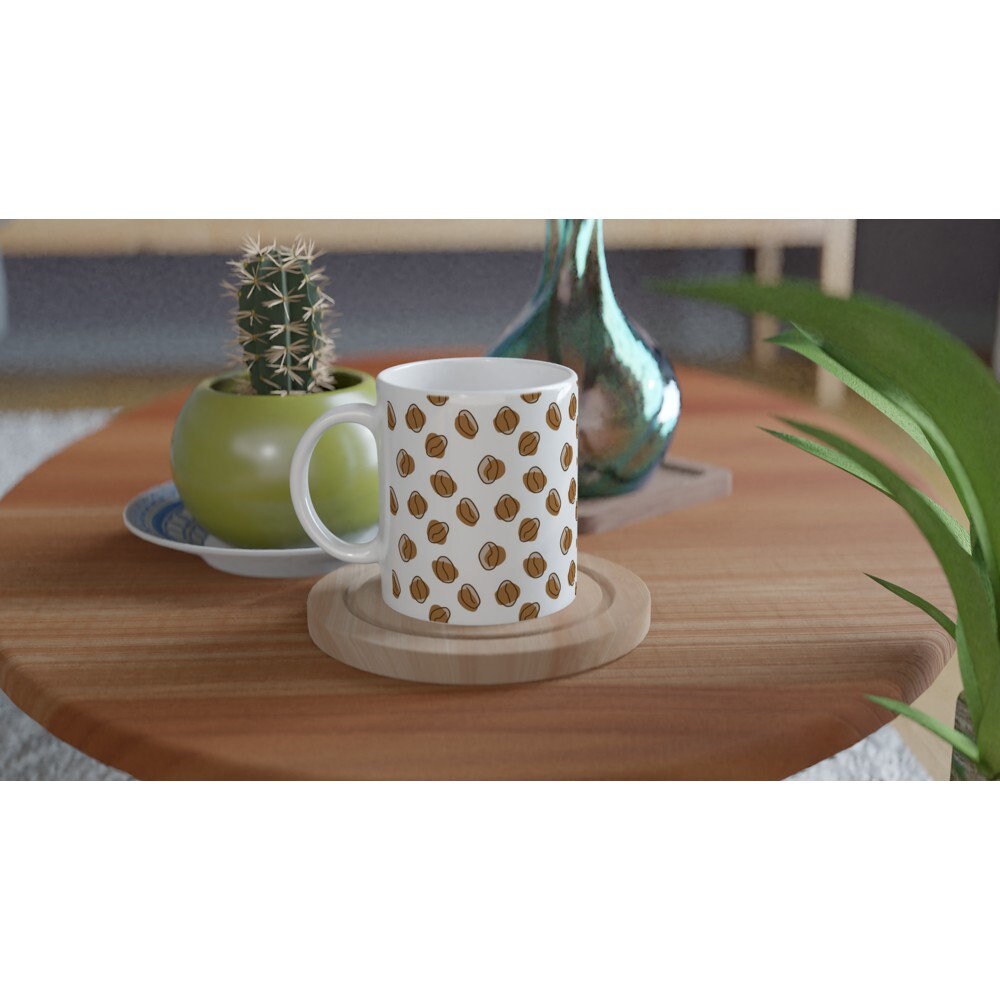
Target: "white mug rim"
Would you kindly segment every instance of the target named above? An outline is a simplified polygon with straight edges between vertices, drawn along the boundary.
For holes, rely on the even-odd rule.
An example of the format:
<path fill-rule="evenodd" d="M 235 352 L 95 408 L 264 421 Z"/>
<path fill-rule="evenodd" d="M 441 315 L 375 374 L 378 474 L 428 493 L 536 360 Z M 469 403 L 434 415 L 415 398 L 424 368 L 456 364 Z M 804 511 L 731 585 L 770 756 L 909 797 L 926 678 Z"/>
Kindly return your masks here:
<path fill-rule="evenodd" d="M 425 393 L 471 397 L 482 397 L 552 391 L 576 383 L 577 375 L 571 368 L 553 362 L 523 358 L 502 358 L 482 356 L 427 359 L 395 365 L 381 371 L 376 378 L 377 384 L 404 392 Z M 549 373 L 547 377 L 539 378 L 525 377 L 514 385 L 507 384 L 478 387 L 433 380 L 434 384 L 405 384 L 398 377 L 414 372 L 434 371 L 435 379 L 447 377 L 448 369 L 471 365 L 475 367 L 522 369 L 526 377 L 529 372 Z"/>

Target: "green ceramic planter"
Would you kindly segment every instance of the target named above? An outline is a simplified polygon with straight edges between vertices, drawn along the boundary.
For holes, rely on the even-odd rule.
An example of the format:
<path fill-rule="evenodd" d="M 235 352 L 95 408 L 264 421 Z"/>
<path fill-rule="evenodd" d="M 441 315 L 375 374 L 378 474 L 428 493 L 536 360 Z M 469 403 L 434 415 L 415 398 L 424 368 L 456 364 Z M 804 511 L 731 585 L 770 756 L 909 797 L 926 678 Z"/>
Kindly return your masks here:
<path fill-rule="evenodd" d="M 285 548 L 311 545 L 292 507 L 289 484 L 291 458 L 298 441 L 309 425 L 329 409 L 347 403 L 376 401 L 375 378 L 357 370 L 337 368 L 337 380 L 342 389 L 294 397 L 242 395 L 232 391 L 239 372 L 210 377 L 198 385 L 184 405 L 174 429 L 170 450 L 173 475 L 179 494 L 196 520 L 215 536 L 232 545 L 247 548 Z M 376 444 L 370 433 L 356 424 L 344 424 L 331 429 L 319 442 L 310 470 L 310 485 L 318 513 L 333 533 L 342 534 L 360 531 L 378 522 L 378 472 Z"/>

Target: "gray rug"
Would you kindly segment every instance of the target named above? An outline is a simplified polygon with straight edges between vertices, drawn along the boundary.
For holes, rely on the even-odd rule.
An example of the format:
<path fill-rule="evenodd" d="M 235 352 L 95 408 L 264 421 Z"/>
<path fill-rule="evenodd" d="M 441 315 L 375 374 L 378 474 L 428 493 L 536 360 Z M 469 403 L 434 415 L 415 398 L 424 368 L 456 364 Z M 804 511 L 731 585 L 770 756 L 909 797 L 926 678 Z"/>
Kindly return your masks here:
<path fill-rule="evenodd" d="M 54 737 L 19 710 L 0 692 L 0 780 L 128 780 L 128 775 L 99 763 Z M 77 410 L 54 412 L 0 412 L 0 498 L 22 478 L 52 455 L 103 426 L 114 415 L 112 410 Z M 791 780 L 929 780 L 928 775 L 893 728 L 886 727 L 847 750 L 796 775 Z"/>

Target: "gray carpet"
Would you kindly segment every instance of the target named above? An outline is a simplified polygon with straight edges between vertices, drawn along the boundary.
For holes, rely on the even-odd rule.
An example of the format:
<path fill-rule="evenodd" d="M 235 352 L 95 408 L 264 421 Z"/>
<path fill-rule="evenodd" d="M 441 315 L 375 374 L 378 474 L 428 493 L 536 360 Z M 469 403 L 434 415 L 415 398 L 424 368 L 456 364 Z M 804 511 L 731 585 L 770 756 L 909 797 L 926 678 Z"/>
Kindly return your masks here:
<path fill-rule="evenodd" d="M 0 779 L 13 780 L 123 780 L 129 777 L 90 758 L 52 736 L 15 707 L 4 695 L 0 694 Z M 114 412 L 109 410 L 76 410 L 57 412 L 0 412 L 0 497 L 6 494 L 14 484 L 47 459 L 70 444 L 103 426 Z M 853 747 L 794 776 L 792 780 L 930 780 L 893 727 L 885 727 Z"/>

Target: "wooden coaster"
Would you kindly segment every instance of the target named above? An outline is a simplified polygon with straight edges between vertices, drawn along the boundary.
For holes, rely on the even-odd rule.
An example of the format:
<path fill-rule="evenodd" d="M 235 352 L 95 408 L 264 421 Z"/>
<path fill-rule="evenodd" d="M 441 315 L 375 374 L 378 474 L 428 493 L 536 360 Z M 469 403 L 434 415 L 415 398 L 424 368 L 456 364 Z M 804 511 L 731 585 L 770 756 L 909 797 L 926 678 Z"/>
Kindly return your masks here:
<path fill-rule="evenodd" d="M 732 490 L 732 475 L 729 469 L 667 456 L 663 462 L 642 487 L 633 492 L 611 497 L 580 499 L 579 504 L 579 534 L 585 534 L 604 531 L 630 523 L 728 496 Z"/>
<path fill-rule="evenodd" d="M 367 672 L 394 678 L 440 684 L 488 685 L 536 681 L 574 674 L 609 663 L 635 648 L 645 637 L 650 624 L 650 596 L 645 584 L 634 573 L 606 559 L 581 554 L 577 597 L 570 606 L 553 615 L 523 623 L 494 626 L 440 625 L 403 616 L 382 601 L 377 567 L 371 564 L 346 566 L 327 575 L 311 588 L 307 605 L 309 633 L 316 645 L 333 658 Z"/>

